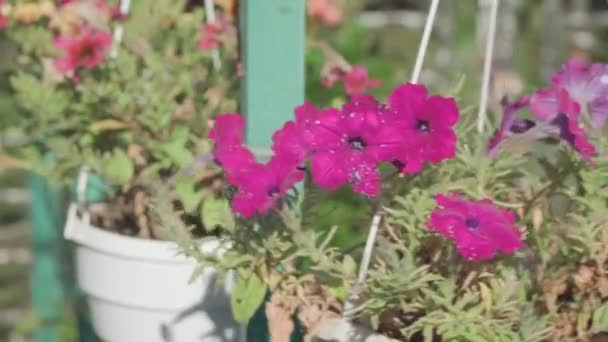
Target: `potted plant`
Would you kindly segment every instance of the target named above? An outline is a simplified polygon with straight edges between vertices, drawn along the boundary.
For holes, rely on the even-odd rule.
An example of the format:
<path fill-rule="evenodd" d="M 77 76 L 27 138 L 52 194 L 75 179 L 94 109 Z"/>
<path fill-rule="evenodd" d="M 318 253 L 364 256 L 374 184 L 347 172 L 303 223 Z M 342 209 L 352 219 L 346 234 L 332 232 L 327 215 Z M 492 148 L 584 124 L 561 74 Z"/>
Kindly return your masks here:
<path fill-rule="evenodd" d="M 3 32 L 16 46 L 17 62 L 11 80 L 21 117 L 10 129 L 25 138 L 24 143 L 4 151 L 30 169 L 62 184 L 74 187 L 78 176 L 77 197 L 69 207 L 65 237 L 76 242 L 76 271 L 80 286 L 87 295 L 95 331 L 102 339 L 110 341 L 196 341 L 203 336 L 210 341 L 237 340 L 240 328 L 231 316 L 229 297 L 230 279 L 224 282 L 213 269 L 202 270 L 190 281 L 194 263 L 178 255 L 176 244 L 168 240 L 168 231 L 148 208 L 149 198 L 159 189 L 167 189 L 165 195 L 193 228 L 190 232 L 183 227 L 182 234 L 196 237 L 196 251 L 206 258 L 219 258 L 218 241 L 222 229 L 230 229 L 228 221 L 216 222 L 225 202 L 215 200 L 214 173 L 199 165 L 211 148 L 207 135 L 212 112 L 235 110 L 234 87 L 238 78 L 236 70 L 234 29 L 226 16 L 215 23 L 203 26 L 203 9 L 182 1 L 163 1 L 135 2 L 130 9 L 101 1 L 75 1 L 57 5 L 50 1 L 19 3 L 4 7 L 8 25 Z M 217 69 L 208 50 L 221 44 L 225 47 L 219 55 L 225 60 L 222 70 Z"/>
<path fill-rule="evenodd" d="M 513 101 L 503 100 L 504 116 L 492 135 L 476 130 L 476 117 L 456 108 L 455 101 L 428 93 L 422 85 L 406 84 L 398 86 L 383 105 L 370 96 L 354 97 L 340 108 L 317 109 L 309 102 L 295 109 L 295 118 L 274 134 L 273 157 L 267 164 L 258 163 L 242 142 L 242 118 L 236 114 L 218 115 L 212 136 L 215 141 L 215 157 L 226 173 L 227 182 L 235 188 L 230 199 L 238 220 L 234 229 L 226 237 L 226 253 L 218 269 L 234 269 L 238 275 L 233 301 L 236 318 L 246 321 L 263 302 L 268 289 L 273 295 L 264 305 L 273 341 L 287 341 L 295 326 L 291 318 L 296 316 L 311 340 L 493 340 L 547 341 L 571 338 L 590 340 L 606 332 L 606 245 L 606 153 L 606 140 L 602 137 L 604 85 L 595 82 L 606 66 L 571 59 L 556 76 L 554 85 Z M 373 220 L 370 229 L 381 231 L 374 242 L 347 251 L 331 243 L 342 225 L 319 226 L 337 202 L 346 200 L 356 193 L 366 196 Z M 305 183 L 303 194 L 289 190 L 303 179 Z M 577 86 L 588 85 L 584 93 L 576 93 Z M 392 134 L 394 127 L 407 134 Z M 377 170 L 378 158 L 386 163 Z M 181 241 L 187 254 L 188 241 Z M 524 111 L 529 110 L 530 118 L 525 120 Z M 363 254 L 358 275 L 357 264 Z M 367 265 L 366 256 L 375 261 Z"/>
<path fill-rule="evenodd" d="M 265 309 L 272 341 L 288 341 L 296 326 L 294 316 L 311 341 L 532 341 L 599 340 L 608 331 L 607 227 L 605 110 L 607 65 L 572 59 L 554 75 L 552 85 L 514 99 L 504 98 L 502 116 L 485 124 L 485 107 L 476 117 L 466 105 L 478 92 L 460 84 L 445 92 L 452 96 L 433 95 L 424 86 L 411 83 L 398 85 L 383 101 L 357 91 L 342 105 L 319 109 L 309 102 L 295 108 L 295 118 L 273 134 L 273 157 L 265 164 L 257 160 L 243 143 L 243 118 L 236 114 L 218 115 L 210 137 L 214 140 L 214 159 L 223 170 L 228 187 L 227 196 L 236 215 L 234 228 L 225 234 L 223 259 L 210 262 L 220 271 L 234 270 L 238 274 L 232 300 L 236 318 L 246 323 L 260 305 Z M 347 87 L 349 64 L 338 58 L 332 68 Z M 162 219 L 179 219 L 161 196 L 156 199 Z M 364 222 L 367 242 L 349 230 L 352 217 Z M 187 238 L 178 240 L 185 254 L 197 259 Z M 350 247 L 334 240 L 342 233 L 353 238 Z M 327 45 L 313 43 L 328 55 L 334 55 Z M 200 265 L 210 265 L 206 258 Z"/>

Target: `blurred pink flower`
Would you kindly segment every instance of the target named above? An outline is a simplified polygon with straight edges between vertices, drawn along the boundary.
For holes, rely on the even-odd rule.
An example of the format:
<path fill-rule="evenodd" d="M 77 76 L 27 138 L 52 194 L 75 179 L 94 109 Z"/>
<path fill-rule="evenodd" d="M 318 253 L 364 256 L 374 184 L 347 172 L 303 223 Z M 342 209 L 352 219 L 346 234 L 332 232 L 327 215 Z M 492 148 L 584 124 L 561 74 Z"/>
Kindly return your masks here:
<path fill-rule="evenodd" d="M 558 95 L 561 90 L 566 90 L 572 99 L 580 104 L 582 112 L 590 114 L 594 128 L 602 128 L 608 118 L 608 65 L 598 63 L 590 64 L 589 62 L 579 59 L 570 59 L 565 63 L 560 71 L 552 77 L 553 87 L 541 89 L 533 94 L 531 100 L 531 110 L 536 117 L 542 120 L 552 120 L 558 113 Z"/>
<path fill-rule="evenodd" d="M 459 253 L 468 260 L 484 260 L 491 259 L 499 251 L 503 253 L 511 253 L 523 247 L 522 232 L 515 224 L 515 216 L 512 212 L 498 208 L 491 200 L 485 199 L 476 201 L 464 199 L 459 194 L 442 195 L 437 193 L 436 201 L 439 208 L 433 210 L 427 224 L 429 228 L 454 241 Z"/>
<path fill-rule="evenodd" d="M 343 15 L 341 6 L 334 0 L 308 0 L 308 12 L 311 17 L 316 20 L 328 26 L 333 27 L 339 25 L 342 20 Z"/>
<path fill-rule="evenodd" d="M 104 31 L 95 31 L 87 27 L 81 29 L 77 36 L 60 36 L 56 37 L 54 43 L 56 47 L 64 52 L 63 56 L 55 60 L 55 65 L 58 71 L 64 74 L 75 71 L 81 67 L 91 69 L 102 63 L 108 51 L 110 50 L 112 42 L 112 37 L 111 33 Z"/>
<path fill-rule="evenodd" d="M 376 79 L 370 79 L 368 75 L 368 70 L 363 66 L 358 65 L 354 65 L 348 72 L 343 75 L 343 79 L 346 93 L 351 96 L 355 95 L 359 95 L 365 92 L 367 88 L 376 88 L 380 86 L 380 80 Z"/>
<path fill-rule="evenodd" d="M 429 96 L 425 86 L 408 83 L 398 86 L 389 97 L 389 103 L 392 125 L 400 127 L 402 136 L 406 137 L 407 143 L 402 146 L 400 155 L 392 162 L 405 173 L 417 173 L 423 168 L 425 162 L 438 163 L 444 160 L 454 158 L 457 138 L 453 126 L 459 121 L 459 112 L 454 99 L 437 96 Z"/>
<path fill-rule="evenodd" d="M 203 50 L 209 50 L 217 48 L 222 42 L 222 35 L 225 31 L 226 28 L 221 23 L 215 22 L 217 23 L 209 23 L 202 26 L 200 30 L 201 32 L 201 37 L 198 44 L 198 47 Z"/>
<path fill-rule="evenodd" d="M 2 13 L 0 13 L 0 30 L 5 28 L 7 26 L 8 22 L 8 20 L 6 16 L 2 15 Z M 5 4 L 6 0 L 0 0 L 0 8 Z"/>

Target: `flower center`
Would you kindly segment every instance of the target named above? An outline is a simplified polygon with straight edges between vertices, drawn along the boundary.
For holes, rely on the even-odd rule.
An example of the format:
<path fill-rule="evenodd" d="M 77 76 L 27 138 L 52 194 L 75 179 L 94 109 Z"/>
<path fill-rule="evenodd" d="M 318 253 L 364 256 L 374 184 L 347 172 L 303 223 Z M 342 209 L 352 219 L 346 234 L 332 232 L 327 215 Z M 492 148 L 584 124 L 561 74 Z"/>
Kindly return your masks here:
<path fill-rule="evenodd" d="M 272 186 L 267 189 L 267 194 L 269 197 L 273 197 L 277 196 L 280 192 L 280 190 L 278 186 Z"/>
<path fill-rule="evenodd" d="M 405 169 L 406 163 L 400 160 L 395 159 L 395 160 L 392 161 L 392 163 L 400 172 L 404 167 Z"/>
<path fill-rule="evenodd" d="M 79 56 L 82 59 L 88 59 L 93 57 L 95 52 L 95 47 L 92 45 L 84 45 L 80 51 Z"/>
<path fill-rule="evenodd" d="M 465 224 L 469 230 L 473 231 L 477 231 L 479 228 L 479 224 L 480 224 L 478 219 L 473 217 L 467 217 L 465 221 Z"/>
<path fill-rule="evenodd" d="M 524 133 L 535 126 L 537 125 L 534 121 L 525 119 L 527 120 L 519 120 L 513 123 L 514 124 L 510 127 L 510 131 L 513 133 L 519 134 Z"/>
<path fill-rule="evenodd" d="M 417 120 L 416 127 L 417 130 L 421 132 L 427 132 L 430 130 L 429 123 L 428 121 L 424 120 Z"/>
<path fill-rule="evenodd" d="M 348 144 L 352 149 L 362 151 L 360 150 L 364 150 L 367 145 L 365 141 L 360 137 L 352 137 L 348 139 Z"/>

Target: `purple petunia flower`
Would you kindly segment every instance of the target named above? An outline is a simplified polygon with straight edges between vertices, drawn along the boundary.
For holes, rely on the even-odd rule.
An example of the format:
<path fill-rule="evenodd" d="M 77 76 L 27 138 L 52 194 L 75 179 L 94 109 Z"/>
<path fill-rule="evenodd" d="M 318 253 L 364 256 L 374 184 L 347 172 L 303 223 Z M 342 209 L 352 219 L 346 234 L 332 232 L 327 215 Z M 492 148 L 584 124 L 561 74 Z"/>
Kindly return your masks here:
<path fill-rule="evenodd" d="M 429 228 L 454 241 L 459 253 L 468 260 L 484 260 L 491 259 L 499 251 L 503 253 L 511 253 L 523 247 L 522 232 L 515 224 L 515 216 L 512 212 L 498 208 L 491 200 L 485 199 L 476 201 L 464 199 L 459 194 L 442 195 L 437 193 L 436 200 L 439 207 L 433 211 L 427 224 Z"/>
<path fill-rule="evenodd" d="M 554 75 L 552 79 L 553 87 L 542 89 L 533 94 L 531 100 L 531 109 L 535 116 L 542 120 L 552 120 L 558 113 L 558 95 L 562 90 L 566 90 L 573 101 L 578 102 L 582 111 L 590 114 L 594 128 L 602 128 L 608 118 L 608 65 L 597 63 L 592 64 L 580 59 L 570 59 L 564 65 L 561 71 Z"/>

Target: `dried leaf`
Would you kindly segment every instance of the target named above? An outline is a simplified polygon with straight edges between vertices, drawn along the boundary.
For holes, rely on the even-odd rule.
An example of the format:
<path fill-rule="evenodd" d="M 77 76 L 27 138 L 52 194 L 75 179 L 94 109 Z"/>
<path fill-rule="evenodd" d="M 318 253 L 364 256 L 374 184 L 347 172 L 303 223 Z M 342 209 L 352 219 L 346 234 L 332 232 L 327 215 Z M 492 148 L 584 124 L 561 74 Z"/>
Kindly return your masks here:
<path fill-rule="evenodd" d="M 291 313 L 284 308 L 281 304 L 281 298 L 278 292 L 272 295 L 270 302 L 266 303 L 265 311 L 268 321 L 268 326 L 271 342 L 289 342 L 291 334 L 294 329 L 294 323 L 291 318 Z"/>
<path fill-rule="evenodd" d="M 21 169 L 26 168 L 26 164 L 23 162 L 17 159 L 5 154 L 0 154 L 0 170 L 7 169 Z"/>

